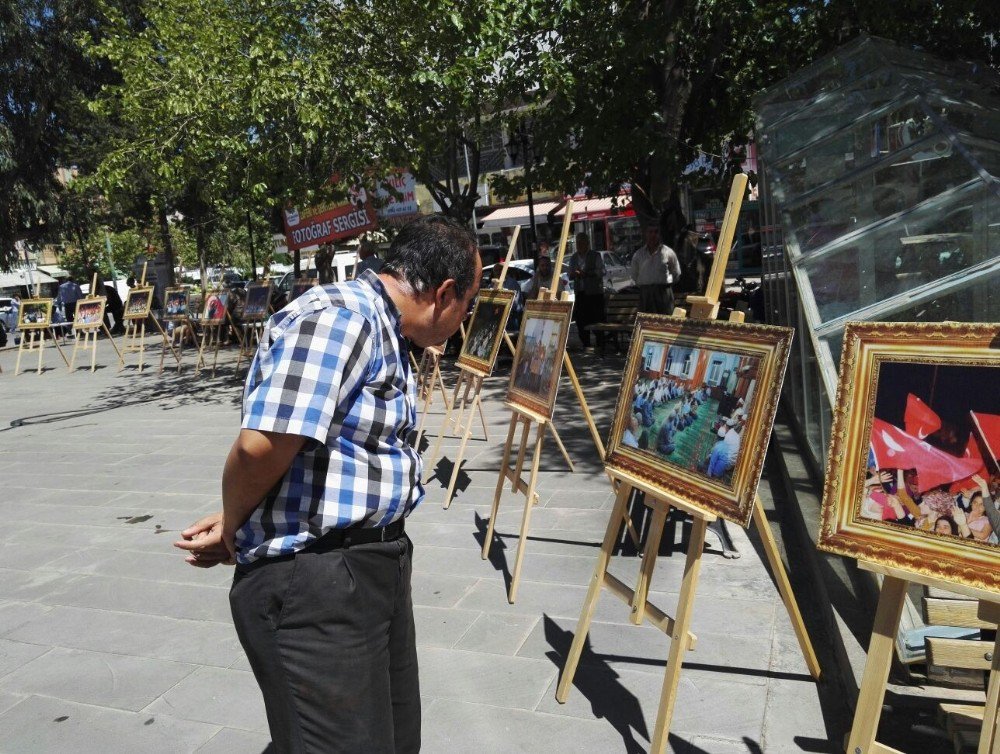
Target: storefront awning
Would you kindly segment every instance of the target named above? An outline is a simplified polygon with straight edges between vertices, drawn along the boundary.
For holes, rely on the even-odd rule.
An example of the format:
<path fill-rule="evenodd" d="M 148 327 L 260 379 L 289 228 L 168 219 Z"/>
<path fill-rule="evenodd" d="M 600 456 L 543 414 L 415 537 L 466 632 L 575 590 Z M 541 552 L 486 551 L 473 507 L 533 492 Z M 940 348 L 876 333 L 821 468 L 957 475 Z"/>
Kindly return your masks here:
<path fill-rule="evenodd" d="M 597 220 L 609 217 L 627 217 L 635 215 L 631 202 L 631 196 L 626 196 L 597 198 L 581 200 L 574 200 L 573 215 L 573 220 Z M 565 207 L 555 213 L 555 217 L 562 217 L 565 213 Z"/>
<path fill-rule="evenodd" d="M 66 270 L 55 265 L 38 265 L 36 269 L 54 278 L 60 278 L 69 277 L 70 273 Z"/>
<path fill-rule="evenodd" d="M 0 272 L 0 289 L 12 288 L 33 285 L 40 283 L 44 284 L 57 282 L 55 279 L 45 273 L 38 270 L 14 270 L 9 272 Z"/>
<path fill-rule="evenodd" d="M 525 203 L 496 209 L 487 216 L 481 223 L 481 229 L 510 227 L 517 226 L 530 226 L 529 206 Z M 533 207 L 536 223 L 546 222 L 545 217 L 550 211 L 559 206 L 562 202 L 535 202 Z"/>

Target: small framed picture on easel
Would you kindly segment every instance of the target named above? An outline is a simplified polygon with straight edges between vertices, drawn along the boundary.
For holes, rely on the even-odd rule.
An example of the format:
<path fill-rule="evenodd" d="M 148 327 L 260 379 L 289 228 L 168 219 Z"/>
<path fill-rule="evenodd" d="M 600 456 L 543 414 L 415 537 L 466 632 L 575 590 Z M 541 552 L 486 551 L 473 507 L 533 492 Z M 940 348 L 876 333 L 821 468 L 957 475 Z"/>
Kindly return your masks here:
<path fill-rule="evenodd" d="M 230 296 L 229 292 L 224 290 L 219 290 L 208 293 L 204 305 L 202 317 L 202 324 L 209 325 L 216 325 L 221 323 L 225 320 Z"/>
<path fill-rule="evenodd" d="M 170 288 L 165 291 L 165 297 L 164 320 L 170 321 L 186 320 L 189 316 L 189 312 L 190 294 L 187 288 L 180 287 L 175 288 Z"/>
<path fill-rule="evenodd" d="M 665 494 L 667 499 L 677 498 L 747 527 L 753 512 L 754 500 L 793 334 L 788 328 L 732 323 L 715 320 L 685 320 L 665 316 L 641 314 L 637 319 L 607 448 L 606 466 L 634 475 Z"/>
<path fill-rule="evenodd" d="M 137 287 L 130 290 L 125 305 L 124 320 L 140 320 L 148 317 L 151 309 L 153 294 L 153 287 Z"/>
<path fill-rule="evenodd" d="M 824 493 L 819 548 L 921 576 L 978 589 L 1000 591 L 1000 358 L 1000 324 L 868 322 L 846 325 Z"/>
<path fill-rule="evenodd" d="M 18 315 L 18 330 L 44 329 L 50 327 L 52 322 L 53 299 L 39 299 L 26 299 L 21 302 Z"/>
<path fill-rule="evenodd" d="M 492 373 L 515 295 L 513 291 L 501 289 L 485 291 L 479 294 L 457 364 L 487 375 Z"/>
<path fill-rule="evenodd" d="M 270 281 L 252 284 L 247 287 L 246 296 L 242 319 L 247 322 L 252 321 L 260 321 L 266 318 L 271 295 L 272 286 Z"/>
<path fill-rule="evenodd" d="M 520 332 L 516 347 L 507 396 L 507 401 L 514 405 L 528 410 L 549 420 L 554 409 L 572 313 L 572 302 L 562 301 L 536 300 L 528 302 L 523 315 Z"/>
<path fill-rule="evenodd" d="M 75 311 L 73 326 L 73 330 L 95 330 L 100 328 L 103 323 L 104 310 L 107 298 L 101 297 L 83 299 L 78 301 Z"/>

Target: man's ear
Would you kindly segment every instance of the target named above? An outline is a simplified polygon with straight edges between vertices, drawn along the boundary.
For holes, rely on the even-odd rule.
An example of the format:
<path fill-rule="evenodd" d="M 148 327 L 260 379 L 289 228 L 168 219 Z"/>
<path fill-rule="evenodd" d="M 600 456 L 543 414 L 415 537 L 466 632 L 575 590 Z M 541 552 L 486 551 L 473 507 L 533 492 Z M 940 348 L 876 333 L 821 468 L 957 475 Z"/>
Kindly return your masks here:
<path fill-rule="evenodd" d="M 435 303 L 441 308 L 447 307 L 457 296 L 457 289 L 454 279 L 447 279 L 435 290 Z"/>

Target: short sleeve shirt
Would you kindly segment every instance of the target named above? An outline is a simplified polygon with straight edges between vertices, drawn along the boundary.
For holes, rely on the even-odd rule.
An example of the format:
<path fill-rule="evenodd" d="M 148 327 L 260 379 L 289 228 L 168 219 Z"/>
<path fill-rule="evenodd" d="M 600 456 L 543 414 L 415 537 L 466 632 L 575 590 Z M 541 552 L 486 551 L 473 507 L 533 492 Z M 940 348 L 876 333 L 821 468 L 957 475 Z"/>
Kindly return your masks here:
<path fill-rule="evenodd" d="M 304 436 L 308 440 L 285 474 L 236 534 L 239 563 L 297 552 L 331 529 L 352 526 L 383 527 L 406 516 L 423 498 L 420 455 L 405 439 L 415 422 L 417 398 L 408 347 L 400 331 L 400 316 L 378 276 L 367 270 L 355 281 L 312 288 L 268 320 L 244 388 L 242 428 Z"/>

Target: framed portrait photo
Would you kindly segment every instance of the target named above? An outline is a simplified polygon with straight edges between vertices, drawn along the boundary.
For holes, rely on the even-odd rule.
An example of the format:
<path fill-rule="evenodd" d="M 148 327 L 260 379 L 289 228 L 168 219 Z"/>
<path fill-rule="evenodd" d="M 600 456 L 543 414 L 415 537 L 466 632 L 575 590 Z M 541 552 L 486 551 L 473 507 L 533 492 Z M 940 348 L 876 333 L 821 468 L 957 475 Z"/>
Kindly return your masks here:
<path fill-rule="evenodd" d="M 44 299 L 37 298 L 35 299 L 25 299 L 21 301 L 18 316 L 18 330 L 44 329 L 50 327 L 52 323 L 53 298 Z"/>
<path fill-rule="evenodd" d="M 149 316 L 154 291 L 152 287 L 137 287 L 131 289 L 128 294 L 125 304 L 124 320 L 129 320 L 144 319 Z"/>
<path fill-rule="evenodd" d="M 515 295 L 513 291 L 500 289 L 485 291 L 478 296 L 457 363 L 487 377 L 492 373 Z"/>
<path fill-rule="evenodd" d="M 271 295 L 272 285 L 270 281 L 260 283 L 256 283 L 252 284 L 247 287 L 246 299 L 243 311 L 243 321 L 260 321 L 266 318 Z"/>
<path fill-rule="evenodd" d="M 78 331 L 99 329 L 103 322 L 104 311 L 106 303 L 106 298 L 102 297 L 93 297 L 79 300 L 76 306 L 73 325 L 73 329 Z"/>
<path fill-rule="evenodd" d="M 552 418 L 572 313 L 572 302 L 536 300 L 527 302 L 522 318 L 506 401 L 516 406 L 524 408 L 547 419 Z"/>
<path fill-rule="evenodd" d="M 664 494 L 664 499 L 679 501 L 711 512 L 746 527 L 749 523 L 793 334 L 790 328 L 700 320 L 687 320 L 658 315 L 638 315 L 607 447 L 606 466 L 639 478 Z"/>
<path fill-rule="evenodd" d="M 228 291 L 222 290 L 209 292 L 206 296 L 202 313 L 202 323 L 211 325 L 222 323 L 226 317 L 230 294 Z"/>
<path fill-rule="evenodd" d="M 164 315 L 163 319 L 169 321 L 175 321 L 187 319 L 189 315 L 190 293 L 186 288 L 180 287 L 168 288 L 165 292 L 165 302 Z"/>
<path fill-rule="evenodd" d="M 1000 513 L 997 508 L 1000 486 L 1000 324 L 866 322 L 846 325 L 829 452 L 818 547 L 824 550 L 976 589 L 1000 591 Z"/>

